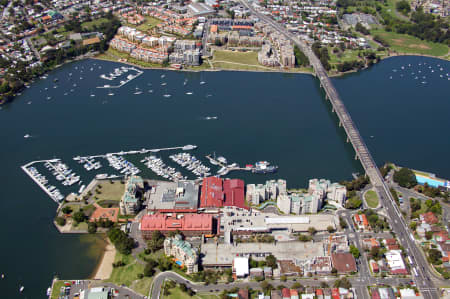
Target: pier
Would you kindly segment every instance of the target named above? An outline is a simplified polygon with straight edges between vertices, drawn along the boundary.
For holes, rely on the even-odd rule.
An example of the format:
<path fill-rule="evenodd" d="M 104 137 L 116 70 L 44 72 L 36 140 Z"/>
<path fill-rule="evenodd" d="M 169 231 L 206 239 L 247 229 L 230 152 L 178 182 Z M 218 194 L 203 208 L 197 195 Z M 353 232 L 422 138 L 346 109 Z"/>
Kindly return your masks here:
<path fill-rule="evenodd" d="M 249 171 L 253 170 L 251 168 L 233 167 L 227 165 L 215 159 L 209 155 L 204 156 L 209 160 L 211 164 L 219 165 L 220 166 L 227 169 L 223 172 L 218 175 L 225 175 L 229 173 L 231 171 L 239 171 L 237 170 L 245 171 Z"/>
<path fill-rule="evenodd" d="M 57 162 L 61 160 L 59 159 L 52 159 L 50 160 L 43 160 L 33 161 L 21 166 L 22 170 L 42 189 L 47 195 L 57 203 L 59 203 L 57 199 L 55 197 L 46 187 L 46 186 L 36 179 L 32 173 L 27 168 L 37 163 L 53 162 Z"/>
<path fill-rule="evenodd" d="M 104 89 L 114 88 L 116 89 L 121 87 L 130 82 L 138 77 L 143 74 L 143 71 L 141 70 L 139 70 L 133 67 L 127 68 L 129 70 L 133 70 L 137 72 L 137 74 L 133 76 L 133 78 L 128 79 L 124 81 L 120 84 L 115 86 L 105 86 L 107 85 L 102 86 L 98 86 L 97 88 Z"/>
<path fill-rule="evenodd" d="M 185 146 L 169 147 L 165 148 L 153 149 L 146 149 L 144 148 L 140 150 L 136 150 L 124 151 L 108 153 L 104 154 L 92 155 L 81 157 L 83 156 L 78 156 L 73 158 L 74 160 L 78 160 L 82 158 L 88 158 L 86 159 L 97 158 L 106 158 L 107 156 L 116 155 L 124 155 L 137 154 L 156 153 L 161 151 L 176 150 L 192 150 L 196 148 L 196 146 L 186 145 Z"/>

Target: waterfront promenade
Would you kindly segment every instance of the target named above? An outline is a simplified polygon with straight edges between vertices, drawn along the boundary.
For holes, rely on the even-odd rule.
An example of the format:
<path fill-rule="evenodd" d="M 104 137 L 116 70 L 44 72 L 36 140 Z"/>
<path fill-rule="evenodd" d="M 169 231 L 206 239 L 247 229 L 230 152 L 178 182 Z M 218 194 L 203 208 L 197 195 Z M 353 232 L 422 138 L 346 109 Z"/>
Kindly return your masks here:
<path fill-rule="evenodd" d="M 326 71 L 320 61 L 315 55 L 308 45 L 289 32 L 280 24 L 269 17 L 258 12 L 244 0 L 241 0 L 243 4 L 249 8 L 260 20 L 267 23 L 294 43 L 308 57 L 316 75 L 320 81 L 320 85 L 324 90 L 327 98 L 331 103 L 333 112 L 335 112 L 339 119 L 339 126 L 343 127 L 347 135 L 347 142 L 351 142 L 356 153 L 355 157 L 359 159 L 366 173 L 379 196 L 384 207 L 390 219 L 390 224 L 400 240 L 407 253 L 412 258 L 413 264 L 410 266 L 418 272 L 413 277 L 424 298 L 439 298 L 438 292 L 430 278 L 432 277 L 429 271 L 427 262 L 422 254 L 419 250 L 409 232 L 408 228 L 390 191 L 374 161 L 365 143 L 339 95 L 328 76 Z M 369 285 L 370 279 L 370 275 L 361 275 L 361 279 Z M 442 280 L 435 278 L 436 282 Z"/>

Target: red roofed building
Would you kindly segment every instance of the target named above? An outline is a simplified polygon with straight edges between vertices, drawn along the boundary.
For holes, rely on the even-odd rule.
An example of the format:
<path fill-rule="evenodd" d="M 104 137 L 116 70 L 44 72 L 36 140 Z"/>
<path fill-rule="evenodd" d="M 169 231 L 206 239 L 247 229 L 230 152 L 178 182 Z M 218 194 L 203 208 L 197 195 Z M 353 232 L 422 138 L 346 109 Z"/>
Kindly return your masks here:
<path fill-rule="evenodd" d="M 332 298 L 335 299 L 340 299 L 340 295 L 339 290 L 338 288 L 333 288 L 332 291 Z"/>
<path fill-rule="evenodd" d="M 215 233 L 215 222 L 213 216 L 210 214 L 190 214 L 178 215 L 174 214 L 174 216 L 170 217 L 165 214 L 154 214 L 152 215 L 145 215 L 141 220 L 140 227 L 143 237 L 147 239 L 151 237 L 152 232 L 157 230 L 164 234 L 166 234 L 171 231 L 180 230 L 185 236 L 190 236 Z"/>
<path fill-rule="evenodd" d="M 245 206 L 244 187 L 244 182 L 239 179 L 230 179 L 224 180 L 220 178 L 216 177 L 208 177 L 203 180 L 200 199 L 200 208 L 219 208 L 225 206 L 235 206 L 241 208 L 248 208 Z"/>
<path fill-rule="evenodd" d="M 244 181 L 239 179 L 231 179 L 229 180 L 225 180 L 223 184 L 224 191 L 225 195 L 225 201 L 223 205 L 226 206 L 235 206 L 241 208 L 246 208 L 245 204 L 244 195 Z"/>
<path fill-rule="evenodd" d="M 285 299 L 290 299 L 291 297 L 290 289 L 286 288 L 283 288 L 282 291 L 282 298 Z"/>
<path fill-rule="evenodd" d="M 357 270 L 356 263 L 354 258 L 352 254 L 348 253 L 332 253 L 332 255 L 331 255 L 333 267 L 337 269 L 338 273 L 347 273 L 356 272 Z"/>
<path fill-rule="evenodd" d="M 354 216 L 354 220 L 359 229 L 368 229 L 370 228 L 369 225 L 367 218 L 365 214 L 355 214 Z"/>
<path fill-rule="evenodd" d="M 432 212 L 428 212 L 420 215 L 420 219 L 421 221 L 431 225 L 431 224 L 435 224 L 439 222 L 438 218 Z"/>
<path fill-rule="evenodd" d="M 200 208 L 222 207 L 224 199 L 223 188 L 223 179 L 216 177 L 208 177 L 204 178 L 201 190 L 200 203 Z"/>
<path fill-rule="evenodd" d="M 374 299 L 380 299 L 380 295 L 378 291 L 378 289 L 372 289 L 371 298 Z"/>

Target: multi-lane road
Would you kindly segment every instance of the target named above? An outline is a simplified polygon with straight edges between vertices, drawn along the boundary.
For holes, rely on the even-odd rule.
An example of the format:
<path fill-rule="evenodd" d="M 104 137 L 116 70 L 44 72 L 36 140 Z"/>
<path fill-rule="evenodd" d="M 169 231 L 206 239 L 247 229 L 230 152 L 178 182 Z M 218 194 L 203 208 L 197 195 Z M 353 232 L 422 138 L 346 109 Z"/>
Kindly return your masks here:
<path fill-rule="evenodd" d="M 388 187 L 380 173 L 367 147 L 351 117 L 328 76 L 326 71 L 320 61 L 314 54 L 308 45 L 293 34 L 287 31 L 285 27 L 268 16 L 259 12 L 245 0 L 240 0 L 244 5 L 250 9 L 252 13 L 262 21 L 268 24 L 299 47 L 309 59 L 316 75 L 319 79 L 322 87 L 326 94 L 326 98 L 330 100 L 331 104 L 339 119 L 339 125 L 343 127 L 347 135 L 349 143 L 351 142 L 360 161 L 366 173 L 379 196 L 389 218 L 393 230 L 398 237 L 400 242 L 407 252 L 412 261 L 413 278 L 425 298 L 439 298 L 438 292 L 430 278 L 425 258 L 417 247 L 413 238 L 410 234 L 406 224 L 394 199 Z"/>

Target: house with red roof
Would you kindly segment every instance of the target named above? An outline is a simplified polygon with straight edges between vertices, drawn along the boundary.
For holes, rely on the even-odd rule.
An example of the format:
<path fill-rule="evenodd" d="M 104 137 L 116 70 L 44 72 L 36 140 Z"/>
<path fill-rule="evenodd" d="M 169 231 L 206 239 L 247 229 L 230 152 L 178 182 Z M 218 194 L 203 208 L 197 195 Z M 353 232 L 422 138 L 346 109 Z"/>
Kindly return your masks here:
<path fill-rule="evenodd" d="M 354 217 L 354 221 L 358 228 L 358 229 L 362 230 L 366 230 L 370 229 L 370 227 L 367 218 L 365 214 L 355 214 Z"/>
<path fill-rule="evenodd" d="M 430 224 L 435 224 L 439 222 L 438 218 L 436 216 L 433 212 L 429 211 L 431 212 L 423 213 L 425 214 L 420 214 L 420 221 L 421 219 L 422 223 L 426 223 L 432 225 Z"/>
<path fill-rule="evenodd" d="M 291 297 L 290 289 L 286 288 L 283 288 L 282 291 L 282 298 L 285 299 L 290 299 Z"/>

